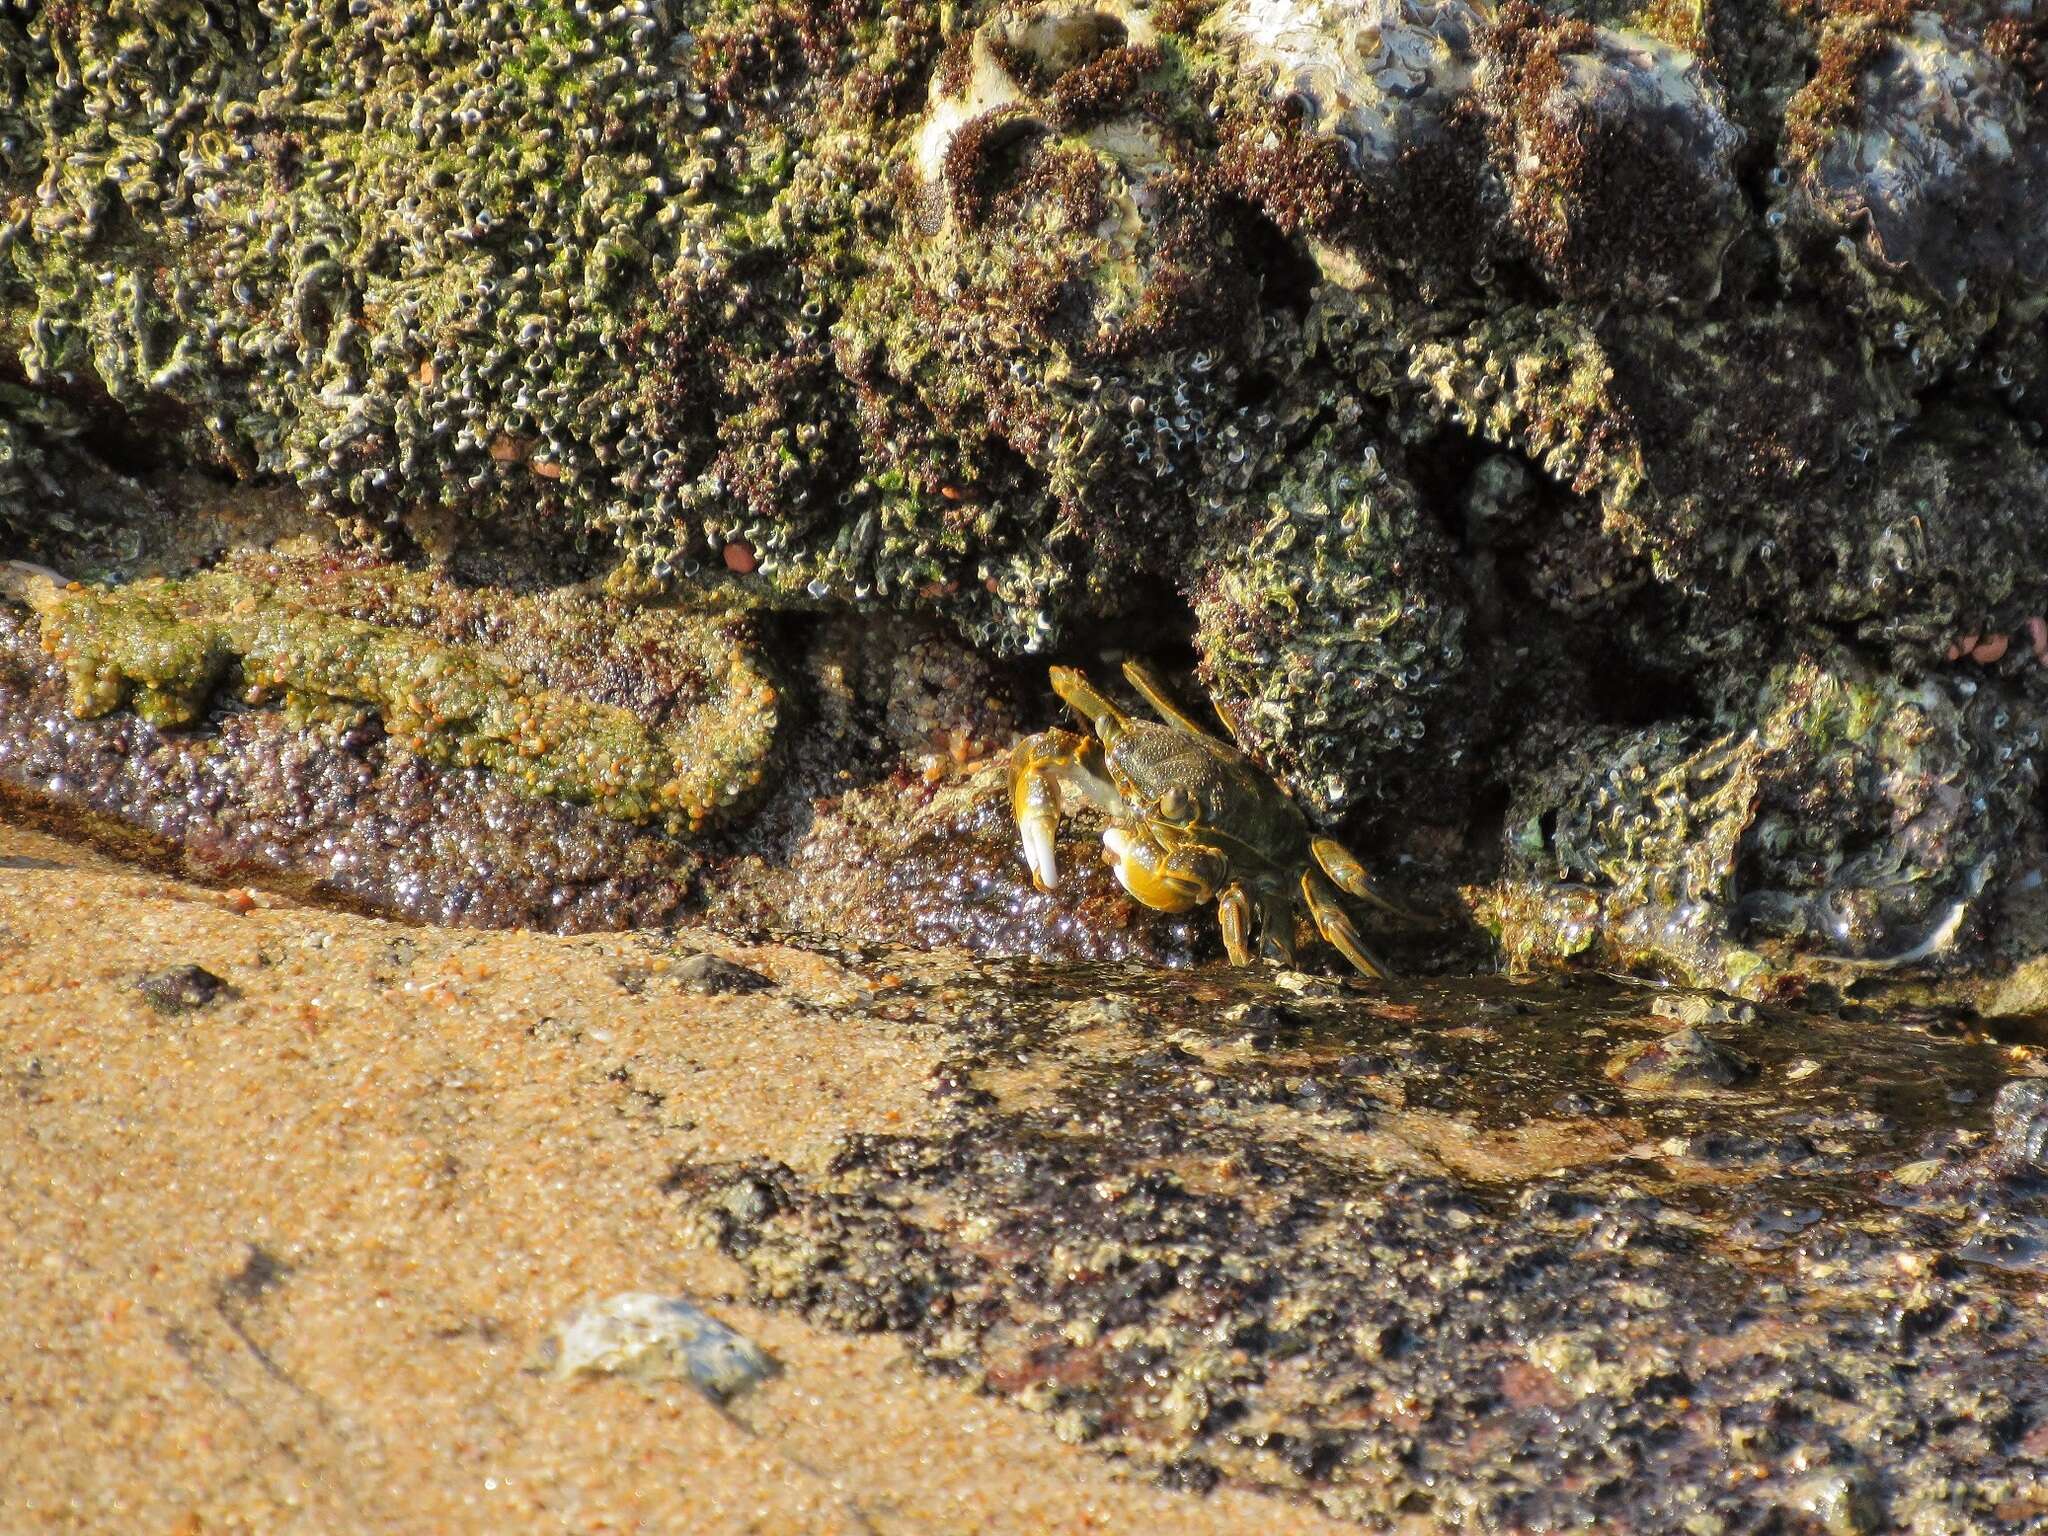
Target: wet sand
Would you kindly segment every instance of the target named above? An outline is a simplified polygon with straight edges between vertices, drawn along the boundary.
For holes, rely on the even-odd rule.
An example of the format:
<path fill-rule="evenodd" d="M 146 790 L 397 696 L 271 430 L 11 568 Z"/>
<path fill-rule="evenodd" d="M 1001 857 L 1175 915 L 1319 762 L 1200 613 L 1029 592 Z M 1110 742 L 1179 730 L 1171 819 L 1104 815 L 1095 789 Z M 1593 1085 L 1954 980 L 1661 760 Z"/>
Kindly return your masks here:
<path fill-rule="evenodd" d="M 1058 1440 L 1043 1419 L 915 1367 L 895 1338 L 843 1336 L 726 1300 L 742 1278 L 731 1261 L 688 1244 L 666 1178 L 679 1163 L 770 1155 L 802 1172 L 846 1133 L 919 1131 L 939 1050 L 909 1006 L 891 1006 L 887 958 L 839 963 L 794 948 L 734 946 L 707 935 L 559 938 L 418 928 L 305 907 L 269 894 L 205 889 L 115 863 L 35 832 L 0 826 L 0 1308 L 0 1531 L 163 1532 L 1141 1532 L 1338 1531 L 1310 1509 L 1227 1488 L 1202 1496 L 1165 1490 Z M 682 1383 L 558 1382 L 530 1366 L 553 1321 L 577 1305 L 629 1289 L 689 1295 L 769 1350 L 784 1372 L 724 1410 Z M 772 978 L 767 992 L 704 996 L 675 981 L 675 966 L 705 948 Z M 184 1013 L 152 1006 L 137 980 L 179 966 L 200 966 L 233 989 Z"/>

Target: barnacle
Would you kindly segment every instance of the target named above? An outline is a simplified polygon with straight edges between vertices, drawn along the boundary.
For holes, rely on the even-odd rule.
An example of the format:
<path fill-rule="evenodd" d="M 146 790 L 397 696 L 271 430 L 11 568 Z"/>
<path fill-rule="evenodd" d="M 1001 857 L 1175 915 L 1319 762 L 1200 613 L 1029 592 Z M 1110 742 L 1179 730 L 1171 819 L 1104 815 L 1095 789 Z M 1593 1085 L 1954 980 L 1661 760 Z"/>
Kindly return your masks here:
<path fill-rule="evenodd" d="M 1205 681 L 1239 742 L 1284 776 L 1309 807 L 1324 818 L 1345 814 L 1358 804 L 1452 776 L 1472 731 L 1464 638 L 1466 611 L 1446 541 L 1432 529 L 1414 487 L 1383 467 L 1377 447 L 1324 444 L 1303 456 L 1299 467 L 1268 494 L 1261 518 L 1234 552 L 1216 559 L 1197 594 L 1197 641 Z"/>
<path fill-rule="evenodd" d="M 309 556 L 251 555 L 188 578 L 145 580 L 110 589 L 37 582 L 29 592 L 46 648 L 64 668 L 73 713 L 89 719 L 129 704 L 151 724 L 178 728 L 196 723 L 230 685 L 247 702 L 278 700 L 302 723 L 374 715 L 393 742 L 439 766 L 487 769 L 524 793 L 590 806 L 606 816 L 690 833 L 730 814 L 759 788 L 777 735 L 778 689 L 730 621 L 655 610 L 625 614 L 564 593 L 537 597 L 460 588 L 444 575 Z"/>

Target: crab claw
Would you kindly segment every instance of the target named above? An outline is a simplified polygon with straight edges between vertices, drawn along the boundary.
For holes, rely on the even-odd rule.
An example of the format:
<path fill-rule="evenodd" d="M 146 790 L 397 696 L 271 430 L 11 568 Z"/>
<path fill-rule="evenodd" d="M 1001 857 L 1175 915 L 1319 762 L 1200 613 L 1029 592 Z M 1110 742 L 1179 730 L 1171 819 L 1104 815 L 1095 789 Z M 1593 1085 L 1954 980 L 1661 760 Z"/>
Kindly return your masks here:
<path fill-rule="evenodd" d="M 1012 807 L 1019 834 L 1023 855 L 1038 891 L 1049 892 L 1054 888 L 1057 878 L 1055 838 L 1061 798 L 1057 779 L 1034 764 L 1022 765 L 1013 775 Z"/>
<path fill-rule="evenodd" d="M 1425 925 L 1441 921 L 1440 917 L 1416 911 L 1396 903 L 1382 891 L 1353 853 L 1335 840 L 1325 836 L 1313 836 L 1311 840 L 1311 852 L 1317 864 L 1341 890 L 1378 908 L 1387 914 L 1418 925 Z"/>
<path fill-rule="evenodd" d="M 1025 860 L 1038 891 L 1051 892 L 1057 879 L 1056 830 L 1064 799 L 1063 788 L 1086 800 L 1115 809 L 1121 809 L 1114 790 L 1100 772 L 1102 746 L 1096 740 L 1061 731 L 1049 731 L 1021 739 L 1012 750 L 1010 774 L 1011 805 Z"/>
<path fill-rule="evenodd" d="M 1055 822 L 1053 816 L 1034 816 L 1029 819 L 1020 819 L 1019 828 L 1024 857 L 1037 889 L 1043 892 L 1051 892 L 1057 881 L 1054 829 Z"/>
<path fill-rule="evenodd" d="M 1140 903 L 1157 911 L 1184 912 L 1211 899 L 1228 871 L 1227 861 L 1215 850 L 1191 846 L 1168 851 L 1145 832 L 1112 826 L 1102 833 L 1106 859 L 1123 888 Z"/>

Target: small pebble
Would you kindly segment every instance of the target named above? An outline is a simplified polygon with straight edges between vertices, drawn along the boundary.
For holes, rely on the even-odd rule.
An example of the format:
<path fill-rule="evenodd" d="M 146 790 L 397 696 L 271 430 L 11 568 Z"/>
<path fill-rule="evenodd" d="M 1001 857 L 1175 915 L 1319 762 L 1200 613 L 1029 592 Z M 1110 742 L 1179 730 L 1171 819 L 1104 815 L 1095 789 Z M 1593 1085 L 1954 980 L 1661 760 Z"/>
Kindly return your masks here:
<path fill-rule="evenodd" d="M 541 1345 L 535 1364 L 559 1380 L 590 1374 L 624 1375 L 641 1381 L 686 1380 L 720 1405 L 776 1373 L 778 1365 L 759 1347 L 688 1300 L 645 1292 L 627 1292 L 578 1308 L 558 1322 L 552 1335 Z"/>
<path fill-rule="evenodd" d="M 1998 1152 L 2012 1164 L 2048 1175 L 2048 1080 L 2023 1079 L 2005 1084 L 1997 1093 L 1992 1106 L 1993 1138 Z"/>
<path fill-rule="evenodd" d="M 160 1014 L 174 1016 L 202 1009 L 224 994 L 233 995 L 233 989 L 220 977 L 196 965 L 182 965 L 143 975 L 136 984 L 148 1005 Z"/>
<path fill-rule="evenodd" d="M 773 981 L 761 973 L 706 952 L 699 952 L 678 963 L 671 974 L 683 989 L 705 995 L 718 995 L 752 993 L 773 987 Z"/>
<path fill-rule="evenodd" d="M 1625 1047 L 1610 1058 L 1604 1072 L 1612 1080 L 1642 1092 L 1676 1094 L 1697 1093 L 1730 1087 L 1755 1072 L 1755 1063 L 1704 1035 L 1697 1028 L 1687 1027 L 1655 1040 Z"/>

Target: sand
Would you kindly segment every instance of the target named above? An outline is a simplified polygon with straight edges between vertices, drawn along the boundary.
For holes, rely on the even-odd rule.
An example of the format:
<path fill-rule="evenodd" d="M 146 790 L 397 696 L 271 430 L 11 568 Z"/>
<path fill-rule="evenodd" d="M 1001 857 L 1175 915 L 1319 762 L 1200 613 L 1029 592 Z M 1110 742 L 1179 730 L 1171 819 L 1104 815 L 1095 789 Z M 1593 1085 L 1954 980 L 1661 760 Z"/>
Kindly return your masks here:
<path fill-rule="evenodd" d="M 663 1179 L 680 1163 L 766 1154 L 803 1168 L 846 1131 L 915 1132 L 935 1051 L 907 1007 L 890 1008 L 887 958 L 840 963 L 782 946 L 737 946 L 705 934 L 564 939 L 415 928 L 161 878 L 23 829 L 0 825 L 0 1450 L 0 1532 L 165 1532 L 1211 1532 L 1337 1530 L 1307 1509 L 1228 1489 L 1203 1497 L 1156 1487 L 1056 1438 L 1039 1418 L 917 1368 L 894 1339 L 838 1336 L 730 1301 L 740 1278 L 728 1261 L 690 1245 Z M 553 1321 L 579 1304 L 630 1289 L 691 1296 L 781 1361 L 783 1373 L 723 1410 L 685 1384 L 552 1379 L 531 1364 Z M 754 995 L 699 996 L 673 982 L 676 961 L 710 948 L 778 983 Z M 136 986 L 144 974 L 199 965 L 234 989 L 190 1012 L 160 1012 Z"/>

